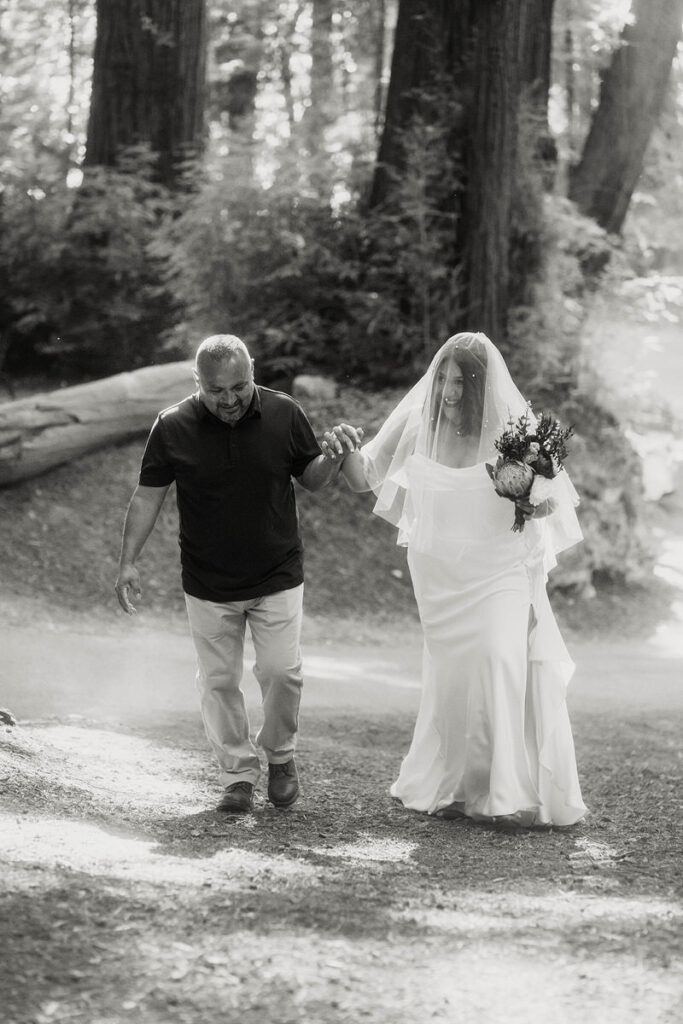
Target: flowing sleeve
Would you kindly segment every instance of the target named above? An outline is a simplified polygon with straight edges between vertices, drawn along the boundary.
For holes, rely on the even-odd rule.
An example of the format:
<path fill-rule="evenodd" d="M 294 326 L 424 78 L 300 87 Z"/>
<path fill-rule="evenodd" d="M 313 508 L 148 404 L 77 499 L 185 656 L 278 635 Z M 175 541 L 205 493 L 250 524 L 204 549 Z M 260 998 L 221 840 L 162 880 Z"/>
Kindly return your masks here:
<path fill-rule="evenodd" d="M 408 481 L 406 470 L 407 459 L 413 454 L 420 426 L 426 393 L 426 385 L 421 380 L 399 403 L 389 416 L 375 437 L 362 448 L 364 467 L 369 487 L 377 497 L 373 512 L 399 529 L 398 544 L 405 544 L 404 530 Z"/>
<path fill-rule="evenodd" d="M 557 564 L 557 555 L 583 540 L 583 535 L 575 509 L 581 503 L 578 493 L 564 468 L 552 481 L 552 497 L 556 503 L 552 513 L 542 521 L 545 525 L 545 542 L 544 565 L 546 576 Z"/>

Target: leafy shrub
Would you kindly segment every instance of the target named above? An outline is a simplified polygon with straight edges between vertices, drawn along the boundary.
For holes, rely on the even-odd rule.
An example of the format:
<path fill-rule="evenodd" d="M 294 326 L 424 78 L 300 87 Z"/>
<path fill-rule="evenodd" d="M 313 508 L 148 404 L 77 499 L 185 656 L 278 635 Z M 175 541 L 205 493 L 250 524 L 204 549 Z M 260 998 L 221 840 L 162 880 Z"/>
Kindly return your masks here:
<path fill-rule="evenodd" d="M 184 314 L 168 335 L 172 339 L 226 332 L 242 334 L 259 359 L 262 378 L 275 379 L 311 369 L 327 372 L 341 380 L 385 384 L 409 380 L 448 331 L 454 277 L 445 257 L 453 231 L 453 213 L 447 208 L 452 182 L 444 171 L 446 156 L 446 129 L 416 121 L 405 137 L 406 169 L 394 190 L 390 205 L 364 214 L 356 201 L 339 202 L 299 168 L 285 155 L 274 183 L 266 188 L 244 171 L 243 153 L 232 153 L 197 191 L 177 218 L 169 218 L 153 250 L 165 266 L 166 286 L 180 301 Z"/>
<path fill-rule="evenodd" d="M 578 512 L 586 541 L 566 554 L 549 582 L 554 589 L 574 589 L 588 595 L 595 584 L 605 581 L 628 583 L 642 580 L 652 566 L 653 554 L 644 523 L 641 466 L 619 422 L 600 402 L 590 366 L 586 366 L 581 347 L 581 334 L 593 294 L 606 273 L 616 273 L 624 260 L 617 245 L 595 222 L 581 215 L 570 201 L 543 192 L 539 167 L 529 160 L 522 164 L 520 189 L 527 197 L 516 204 L 513 244 L 518 255 L 534 253 L 524 287 L 519 279 L 515 294 L 524 301 L 510 311 L 507 344 L 502 347 L 514 378 L 538 412 L 545 408 L 575 428 L 567 469 L 582 499 Z M 515 272 L 523 274 L 523 260 Z"/>
<path fill-rule="evenodd" d="M 74 378 L 99 376 L 138 367 L 175 355 L 160 339 L 174 317 L 174 302 L 161 286 L 159 258 L 150 249 L 162 215 L 173 209 L 170 195 L 152 180 L 150 153 L 143 147 L 123 153 L 118 169 L 98 167 L 87 169 L 82 186 L 77 191 L 55 184 L 48 189 L 14 187 L 5 191 L 1 216 L 0 271 L 6 287 L 5 329 L 11 335 L 7 362 L 17 368 L 35 367 L 37 359 L 56 373 Z"/>
<path fill-rule="evenodd" d="M 557 407 L 564 422 L 575 424 L 575 434 L 571 441 L 571 456 L 567 464 L 567 469 L 580 495 L 579 517 L 585 541 L 564 558 L 559 570 L 553 577 L 554 587 L 573 587 L 583 592 L 606 580 L 618 583 L 641 582 L 651 570 L 654 554 L 645 524 L 641 463 L 615 417 L 603 408 L 589 390 L 576 389 L 559 400 Z"/>

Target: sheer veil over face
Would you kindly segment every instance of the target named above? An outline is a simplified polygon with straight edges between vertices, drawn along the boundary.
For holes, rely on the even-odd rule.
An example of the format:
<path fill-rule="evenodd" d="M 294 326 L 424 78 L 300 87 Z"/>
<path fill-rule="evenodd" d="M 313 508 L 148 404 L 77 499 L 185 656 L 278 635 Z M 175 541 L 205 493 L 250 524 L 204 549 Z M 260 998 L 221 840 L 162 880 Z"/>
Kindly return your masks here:
<path fill-rule="evenodd" d="M 405 513 L 408 478 L 406 471 L 408 460 L 415 455 L 422 456 L 439 466 L 462 471 L 497 459 L 495 442 L 510 419 L 516 419 L 527 411 L 533 420 L 528 404 L 514 383 L 501 354 L 492 342 L 482 333 L 462 333 L 450 337 L 434 356 L 425 374 L 411 389 L 388 417 L 376 437 L 363 448 L 364 462 L 369 485 L 377 496 L 376 513 L 400 528 L 399 544 L 405 542 Z M 573 508 L 578 498 L 565 473 L 561 473 L 569 489 L 560 483 L 558 491 L 566 506 L 571 508 L 573 543 L 581 537 Z M 561 543 L 556 551 L 569 544 Z"/>
<path fill-rule="evenodd" d="M 408 457 L 416 453 L 452 468 L 471 466 L 496 456 L 494 441 L 511 415 L 517 417 L 528 407 L 514 384 L 501 355 L 485 335 L 477 333 L 461 333 L 453 336 L 437 351 L 424 375 L 411 389 L 389 416 L 376 437 L 363 449 L 370 486 L 385 503 L 390 503 Z"/>

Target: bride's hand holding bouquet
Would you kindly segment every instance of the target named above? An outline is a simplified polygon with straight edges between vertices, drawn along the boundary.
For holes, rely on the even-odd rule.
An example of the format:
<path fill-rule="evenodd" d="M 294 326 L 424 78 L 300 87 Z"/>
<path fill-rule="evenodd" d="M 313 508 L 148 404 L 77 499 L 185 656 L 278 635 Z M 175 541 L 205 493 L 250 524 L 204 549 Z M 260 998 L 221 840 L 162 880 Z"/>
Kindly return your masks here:
<path fill-rule="evenodd" d="M 516 420 L 511 419 L 502 434 L 494 443 L 500 454 L 494 466 L 485 465 L 497 493 L 515 502 L 515 516 L 512 530 L 521 533 L 528 518 L 540 518 L 551 513 L 554 507 L 552 481 L 562 471 L 564 459 L 567 455 L 566 442 L 573 432 L 573 427 L 562 428 L 558 421 L 543 412 L 535 423 L 530 408 Z"/>

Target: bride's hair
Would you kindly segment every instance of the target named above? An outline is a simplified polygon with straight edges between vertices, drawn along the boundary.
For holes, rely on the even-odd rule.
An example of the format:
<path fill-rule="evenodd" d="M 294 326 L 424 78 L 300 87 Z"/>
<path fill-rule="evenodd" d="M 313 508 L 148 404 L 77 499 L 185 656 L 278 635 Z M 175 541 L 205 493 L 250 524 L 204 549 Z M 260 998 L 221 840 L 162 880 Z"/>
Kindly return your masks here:
<path fill-rule="evenodd" d="M 433 406 L 437 399 L 437 384 L 439 369 L 455 362 L 463 373 L 462 421 L 461 428 L 463 434 L 478 438 L 481 433 L 487 370 L 487 356 L 485 346 L 475 334 L 462 334 L 454 336 L 445 343 L 440 359 L 434 370 L 431 400 L 432 410 L 432 418 L 434 422 L 440 411 Z"/>

